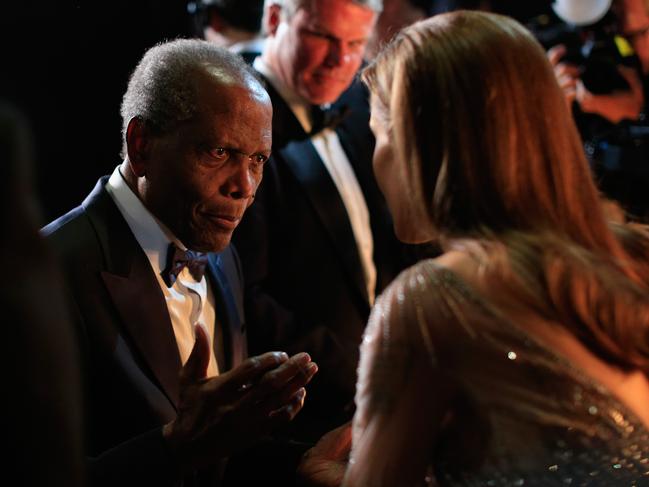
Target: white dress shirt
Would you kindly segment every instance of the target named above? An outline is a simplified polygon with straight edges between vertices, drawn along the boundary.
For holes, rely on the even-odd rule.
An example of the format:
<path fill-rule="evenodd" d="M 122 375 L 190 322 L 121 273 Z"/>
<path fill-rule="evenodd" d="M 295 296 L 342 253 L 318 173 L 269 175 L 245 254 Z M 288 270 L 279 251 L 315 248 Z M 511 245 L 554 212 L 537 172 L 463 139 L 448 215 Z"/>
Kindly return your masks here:
<path fill-rule="evenodd" d="M 255 52 L 260 53 L 263 51 L 265 40 L 265 38 L 260 36 L 252 39 L 235 43 L 228 46 L 227 49 L 231 52 L 238 54 L 244 52 Z"/>
<path fill-rule="evenodd" d="M 361 189 L 352 167 L 336 133 L 333 129 L 327 128 L 311 137 L 311 141 L 334 183 L 346 209 L 358 249 L 363 270 L 370 304 L 374 303 L 376 283 L 376 267 L 373 260 L 373 241 L 368 208 Z M 310 133 L 312 126 L 310 115 L 310 103 L 291 90 L 278 79 L 267 64 L 263 62 L 262 57 L 257 57 L 253 65 L 256 70 L 264 75 L 288 105 L 306 132 Z"/>
<path fill-rule="evenodd" d="M 112 198 L 148 259 L 164 296 L 177 344 L 182 364 L 186 363 L 195 342 L 194 325 L 201 324 L 207 332 L 207 336 L 213 339 L 215 328 L 215 303 L 214 296 L 207 279 L 203 276 L 200 281 L 196 281 L 186 267 L 182 270 L 174 284 L 168 288 L 161 276 L 161 271 L 166 268 L 168 247 L 172 241 L 179 249 L 187 250 L 185 246 L 159 221 L 153 216 L 129 187 L 122 176 L 118 166 L 113 172 L 105 188 Z M 218 366 L 211 346 L 212 353 L 207 370 L 208 377 L 218 375 Z"/>

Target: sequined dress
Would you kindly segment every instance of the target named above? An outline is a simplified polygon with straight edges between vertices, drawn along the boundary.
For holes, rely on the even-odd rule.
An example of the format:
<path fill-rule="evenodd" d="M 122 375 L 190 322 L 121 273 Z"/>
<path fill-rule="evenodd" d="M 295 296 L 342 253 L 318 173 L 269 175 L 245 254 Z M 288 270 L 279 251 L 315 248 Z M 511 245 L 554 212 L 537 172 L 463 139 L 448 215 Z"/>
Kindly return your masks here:
<path fill-rule="evenodd" d="M 353 467 L 363 480 L 362 486 L 410 487 L 414 485 L 472 486 L 649 486 L 649 433 L 637 416 L 603 387 L 562 356 L 531 336 L 483 299 L 452 272 L 428 260 L 403 272 L 377 301 L 363 340 L 356 399 L 357 409 L 353 424 Z M 456 386 L 450 414 L 434 411 L 435 398 L 429 396 L 438 389 L 438 381 L 450 379 Z M 418 469 L 424 462 L 428 467 L 427 481 L 422 482 L 405 481 L 398 469 Z M 441 422 L 434 452 L 426 448 L 430 430 Z M 427 423 L 428 414 L 440 417 Z"/>

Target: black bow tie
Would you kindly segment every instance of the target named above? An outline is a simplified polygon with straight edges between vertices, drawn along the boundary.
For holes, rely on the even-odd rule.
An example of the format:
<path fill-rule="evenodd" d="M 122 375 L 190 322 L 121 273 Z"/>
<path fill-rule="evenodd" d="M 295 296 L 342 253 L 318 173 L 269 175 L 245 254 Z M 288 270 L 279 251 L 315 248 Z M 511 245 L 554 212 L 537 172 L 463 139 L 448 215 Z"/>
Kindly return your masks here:
<path fill-rule="evenodd" d="M 336 128 L 349 113 L 349 107 L 345 105 L 341 106 L 335 106 L 327 108 L 322 108 L 322 106 L 316 105 L 311 105 L 311 116 L 312 128 L 309 134 L 310 136 L 314 135 L 327 128 Z"/>
<path fill-rule="evenodd" d="M 189 250 L 183 251 L 171 243 L 169 246 L 167 256 L 167 266 L 161 273 L 162 278 L 167 286 L 171 288 L 177 279 L 178 275 L 182 272 L 183 268 L 187 267 L 192 276 L 196 281 L 200 281 L 204 275 L 206 265 L 208 261 L 207 254 L 202 253 Z"/>

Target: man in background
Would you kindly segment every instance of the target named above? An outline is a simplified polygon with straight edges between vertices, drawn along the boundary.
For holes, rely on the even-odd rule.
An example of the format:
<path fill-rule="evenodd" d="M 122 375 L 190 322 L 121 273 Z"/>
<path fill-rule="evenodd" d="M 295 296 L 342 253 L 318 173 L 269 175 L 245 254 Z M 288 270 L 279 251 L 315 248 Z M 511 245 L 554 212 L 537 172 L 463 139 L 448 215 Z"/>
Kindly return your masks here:
<path fill-rule="evenodd" d="M 402 28 L 415 22 L 426 18 L 432 14 L 433 4 L 433 0 L 383 0 L 383 9 L 378 18 L 367 46 L 365 56 L 366 60 L 371 61 L 378 53 Z"/>
<path fill-rule="evenodd" d="M 572 14 L 570 2 L 559 2 L 555 9 L 560 17 L 579 26 L 585 34 L 596 34 L 595 41 L 585 45 L 593 50 L 582 48 L 582 52 L 590 52 L 589 58 L 581 63 L 575 63 L 570 55 L 570 46 L 560 44 L 549 49 L 548 56 L 555 69 L 555 74 L 573 111 L 579 129 L 596 179 L 605 196 L 619 204 L 629 218 L 649 223 L 649 200 L 646 195 L 649 184 L 649 125 L 647 104 L 649 93 L 649 0 L 618 0 L 610 6 L 605 2 L 599 4 L 600 12 L 597 19 L 583 21 L 566 17 Z M 606 52 L 599 46 L 611 46 Z M 585 12 L 595 16 L 592 9 Z M 603 35 L 604 25 L 607 30 Z"/>
<path fill-rule="evenodd" d="M 366 94 L 361 86 L 353 83 L 381 6 L 380 0 L 269 0 L 266 5 L 264 29 L 267 33 L 264 51 L 253 65 L 263 78 L 273 104 L 273 152 L 255 201 L 233 236 L 241 255 L 246 285 L 245 307 L 249 323 L 249 345 L 254 352 L 277 348 L 307 351 L 320 366 L 320 372 L 309 388 L 309 401 L 300 418 L 284 431 L 290 438 L 311 443 L 327 431 L 351 418 L 360 340 L 374 299 L 403 266 L 401 248 L 396 239 L 385 203 L 374 179 L 371 162 L 374 141 L 368 126 L 369 115 Z"/>
<path fill-rule="evenodd" d="M 261 32 L 261 25 L 264 0 L 198 0 L 188 3 L 188 10 L 194 20 L 196 36 L 226 48 L 235 53 L 240 54 L 249 65 L 261 52 L 263 47 L 263 36 Z"/>

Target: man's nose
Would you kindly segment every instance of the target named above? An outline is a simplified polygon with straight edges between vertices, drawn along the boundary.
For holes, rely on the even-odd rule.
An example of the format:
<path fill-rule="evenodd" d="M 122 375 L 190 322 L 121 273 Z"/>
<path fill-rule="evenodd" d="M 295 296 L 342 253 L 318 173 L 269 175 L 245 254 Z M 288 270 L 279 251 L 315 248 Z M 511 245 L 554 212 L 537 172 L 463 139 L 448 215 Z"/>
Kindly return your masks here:
<path fill-rule="evenodd" d="M 345 42 L 341 40 L 337 39 L 331 39 L 329 43 L 329 48 L 325 62 L 329 66 L 339 66 L 346 63 L 350 61 L 350 53 L 349 48 Z"/>
<path fill-rule="evenodd" d="M 257 184 L 257 180 L 250 170 L 250 160 L 244 160 L 236 164 L 235 168 L 228 180 L 227 195 L 234 199 L 246 199 L 251 197 L 255 192 Z"/>

